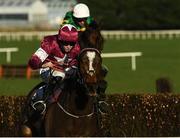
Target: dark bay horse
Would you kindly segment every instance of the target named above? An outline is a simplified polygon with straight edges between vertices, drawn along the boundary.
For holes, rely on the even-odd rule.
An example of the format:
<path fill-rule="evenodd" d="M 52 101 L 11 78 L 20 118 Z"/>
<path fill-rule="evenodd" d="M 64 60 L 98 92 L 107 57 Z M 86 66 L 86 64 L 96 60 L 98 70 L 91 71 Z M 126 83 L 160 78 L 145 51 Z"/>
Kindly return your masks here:
<path fill-rule="evenodd" d="M 49 107 L 45 116 L 45 124 L 44 122 L 45 130 L 45 135 L 48 136 L 94 136 L 97 134 L 98 130 L 98 121 L 96 103 L 96 94 L 97 96 L 96 89 L 97 85 L 96 85 L 101 78 L 100 75 L 100 69 L 102 61 L 99 51 L 93 48 L 86 48 L 81 51 L 81 52 L 79 56 L 79 75 L 78 80 L 66 80 L 64 88 L 59 97 L 59 100 L 55 103 L 51 105 Z"/>
<path fill-rule="evenodd" d="M 102 81 L 104 76 L 101 75 L 101 71 L 102 63 L 101 53 L 103 49 L 104 40 L 100 32 L 100 28 L 95 28 L 91 25 L 86 28 L 86 31 L 79 33 L 79 43 L 81 47 L 81 52 L 79 56 L 79 76 L 77 80 L 66 80 L 63 92 L 60 95 L 58 102 L 53 104 L 48 108 L 47 113 L 45 117 L 45 132 L 46 136 L 94 136 L 97 134 L 99 127 L 98 113 L 96 105 L 97 105 L 96 97 L 97 95 L 97 84 Z"/>

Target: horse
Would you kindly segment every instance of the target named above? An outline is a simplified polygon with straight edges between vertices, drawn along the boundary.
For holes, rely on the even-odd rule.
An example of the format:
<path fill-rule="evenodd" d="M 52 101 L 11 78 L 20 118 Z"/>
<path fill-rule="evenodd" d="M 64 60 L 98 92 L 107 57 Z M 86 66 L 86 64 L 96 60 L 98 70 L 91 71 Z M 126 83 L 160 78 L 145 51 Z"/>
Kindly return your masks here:
<path fill-rule="evenodd" d="M 75 79 L 70 79 L 64 80 L 64 87 L 57 101 L 51 104 L 50 104 L 41 120 L 39 121 L 36 120 L 36 117 L 32 117 L 31 121 L 27 123 L 27 126 L 22 126 L 23 136 L 94 136 L 97 134 L 99 127 L 98 111 L 97 104 L 97 86 L 98 82 L 102 79 L 100 71 L 102 60 L 100 52 L 94 48 L 84 48 L 79 55 L 78 59 L 79 63 L 79 69 L 76 81 Z M 37 88 L 45 86 L 45 83 L 41 83 L 33 89 L 29 94 L 28 97 L 32 96 Z M 28 98 L 25 109 L 27 113 L 30 109 L 29 103 L 30 98 Z M 58 85 L 56 89 L 58 92 Z"/>
<path fill-rule="evenodd" d="M 97 94 L 96 89 L 97 85 L 96 85 L 101 78 L 100 73 L 100 68 L 102 63 L 102 59 L 100 53 L 97 49 L 91 48 L 87 48 L 82 50 L 79 56 L 79 73 L 78 81 L 76 80 L 66 80 L 64 84 L 65 84 L 64 88 L 61 93 L 57 101 L 51 105 L 49 107 L 45 116 L 44 122 L 45 132 L 45 136 L 94 136 L 97 134 L 99 126 L 98 125 L 98 116 L 97 111 L 98 113 L 97 106 L 96 98 Z"/>

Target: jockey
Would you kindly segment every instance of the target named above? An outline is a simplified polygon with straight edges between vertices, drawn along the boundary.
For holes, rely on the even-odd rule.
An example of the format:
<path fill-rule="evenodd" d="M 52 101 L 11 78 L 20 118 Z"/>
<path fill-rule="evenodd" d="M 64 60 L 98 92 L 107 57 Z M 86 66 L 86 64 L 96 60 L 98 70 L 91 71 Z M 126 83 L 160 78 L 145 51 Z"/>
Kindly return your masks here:
<path fill-rule="evenodd" d="M 75 26 L 77 28 L 78 32 L 85 31 L 86 29 L 86 25 L 92 25 L 96 27 L 97 25 L 96 21 L 90 16 L 90 12 L 88 6 L 86 4 L 80 3 L 76 5 L 75 5 L 73 9 L 73 11 L 68 11 L 66 14 L 62 23 L 62 25 L 67 24 L 71 24 Z"/>
<path fill-rule="evenodd" d="M 77 72 L 77 67 L 78 63 L 76 59 L 80 51 L 80 47 L 78 43 L 78 33 L 76 27 L 70 24 L 65 24 L 67 25 L 62 26 L 59 31 L 57 35 L 53 35 L 47 36 L 42 40 L 40 48 L 33 54 L 28 63 L 29 66 L 33 69 L 40 69 L 40 74 L 43 80 L 47 85 L 45 92 L 39 89 L 33 96 L 32 99 L 32 104 L 31 104 L 34 109 L 42 113 L 45 109 L 46 105 L 44 101 L 44 96 L 42 95 L 46 95 L 45 99 L 46 98 L 55 86 L 55 82 L 61 82 L 64 78 L 68 78 L 75 77 Z M 56 68 L 59 70 L 54 70 L 54 68 Z"/>

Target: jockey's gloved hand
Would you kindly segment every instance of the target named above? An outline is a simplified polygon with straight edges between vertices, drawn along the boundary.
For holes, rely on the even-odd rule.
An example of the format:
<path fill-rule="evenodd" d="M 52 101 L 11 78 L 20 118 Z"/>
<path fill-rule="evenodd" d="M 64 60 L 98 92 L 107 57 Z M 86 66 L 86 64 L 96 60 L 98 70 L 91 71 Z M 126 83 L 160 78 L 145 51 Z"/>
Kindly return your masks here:
<path fill-rule="evenodd" d="M 77 67 L 73 66 L 65 69 L 65 74 L 66 78 L 74 78 L 77 74 Z"/>
<path fill-rule="evenodd" d="M 56 83 L 60 83 L 61 82 L 63 78 L 61 76 L 58 76 L 54 77 L 54 79 Z"/>

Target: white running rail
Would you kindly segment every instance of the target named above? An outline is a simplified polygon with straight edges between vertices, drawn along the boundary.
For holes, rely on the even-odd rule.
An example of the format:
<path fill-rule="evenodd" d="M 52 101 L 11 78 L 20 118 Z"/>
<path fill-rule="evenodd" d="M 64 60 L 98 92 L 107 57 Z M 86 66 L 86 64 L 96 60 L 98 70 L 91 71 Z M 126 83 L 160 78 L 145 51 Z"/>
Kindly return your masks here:
<path fill-rule="evenodd" d="M 177 38 L 175 39 L 180 38 L 180 30 L 160 30 L 142 31 L 131 31 L 113 30 L 102 30 L 101 32 L 104 38 L 107 39 L 115 39 L 119 40 L 123 39 L 127 39 L 131 40 L 136 39 L 144 40 L 149 39 L 157 39 L 157 40 L 162 38 L 163 39 L 171 39 Z M 36 39 L 41 40 L 44 36 L 49 35 L 57 34 L 59 32 L 57 31 L 32 31 L 26 32 L 28 31 L 23 32 L 23 31 L 21 32 L 0 32 L 0 40 L 3 39 L 4 39 L 7 41 L 15 40 L 19 41 L 22 39 L 28 40 L 31 41 L 34 39 Z"/>
<path fill-rule="evenodd" d="M 19 49 L 15 47 L 11 47 L 13 48 L 0 48 L 0 52 L 5 52 L 6 54 L 6 59 L 7 63 L 10 63 L 11 61 L 11 52 L 17 52 Z"/>
<path fill-rule="evenodd" d="M 142 52 L 124 52 L 122 53 L 103 53 L 100 55 L 104 58 L 108 58 L 123 57 L 131 57 L 131 68 L 134 72 L 136 69 L 136 56 L 142 56 Z"/>

